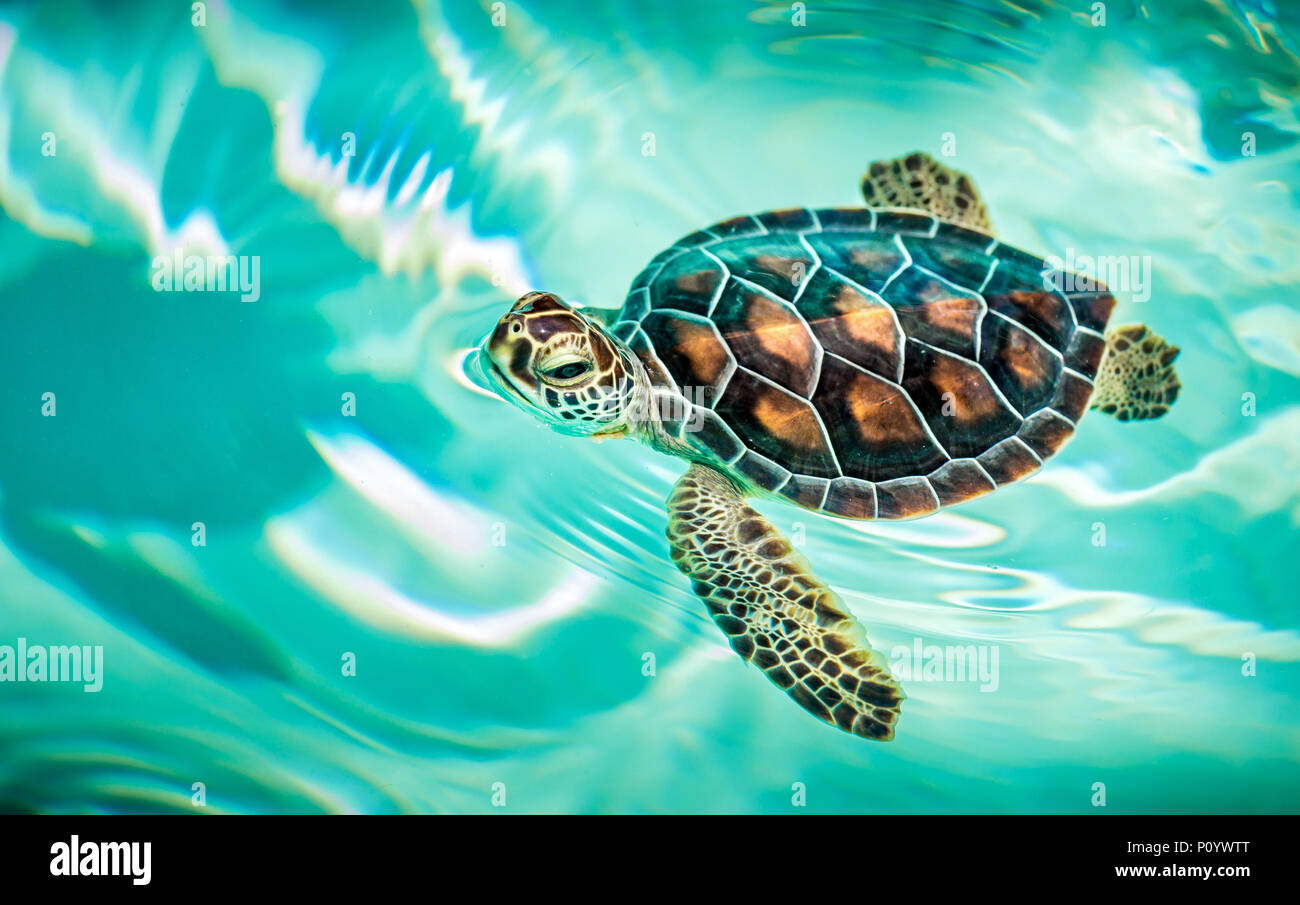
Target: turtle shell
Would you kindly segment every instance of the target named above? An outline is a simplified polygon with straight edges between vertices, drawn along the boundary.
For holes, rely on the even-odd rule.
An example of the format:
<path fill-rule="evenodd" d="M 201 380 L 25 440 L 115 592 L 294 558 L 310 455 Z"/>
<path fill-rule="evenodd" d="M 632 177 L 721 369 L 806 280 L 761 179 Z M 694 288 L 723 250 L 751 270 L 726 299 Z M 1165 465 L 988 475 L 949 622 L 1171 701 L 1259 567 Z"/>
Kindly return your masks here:
<path fill-rule="evenodd" d="M 1068 440 L 1086 409 L 1105 345 L 1103 335 L 1115 300 L 1108 291 L 1061 292 L 1055 286 L 1074 286 L 1041 260 L 984 235 L 916 212 L 861 209 L 789 210 L 735 218 L 687 236 L 662 253 L 638 276 L 611 329 L 638 354 L 661 392 L 686 402 L 681 416 L 668 422 L 670 433 L 702 459 L 727 467 L 742 480 L 810 508 L 850 518 L 909 518 L 981 495 L 1033 473 Z"/>

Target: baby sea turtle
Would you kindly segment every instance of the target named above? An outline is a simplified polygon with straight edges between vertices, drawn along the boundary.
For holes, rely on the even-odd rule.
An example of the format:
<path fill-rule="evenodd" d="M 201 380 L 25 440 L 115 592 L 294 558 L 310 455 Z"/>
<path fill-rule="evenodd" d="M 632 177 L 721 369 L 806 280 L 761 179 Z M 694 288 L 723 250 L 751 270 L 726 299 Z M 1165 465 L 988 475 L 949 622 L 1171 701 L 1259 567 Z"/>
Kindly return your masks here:
<path fill-rule="evenodd" d="M 892 739 L 904 694 L 860 624 L 774 526 L 745 502 L 747 497 L 778 498 L 818 512 L 851 519 L 912 519 L 979 496 L 1034 473 L 1069 439 L 1086 410 L 1093 407 L 1124 421 L 1157 417 L 1168 411 L 1180 387 L 1171 365 L 1179 350 L 1143 326 L 1106 329 L 1115 300 L 1106 287 L 1054 271 L 1043 260 L 997 241 L 974 183 L 921 153 L 871 165 L 861 184 L 868 208 L 777 211 L 737 217 L 686 236 L 650 261 L 618 311 L 575 309 L 550 292 L 531 292 L 518 300 L 485 341 L 481 365 L 497 393 L 563 433 L 594 437 L 631 436 L 691 463 L 668 497 L 670 551 L 736 652 L 815 716 L 856 736 Z"/>

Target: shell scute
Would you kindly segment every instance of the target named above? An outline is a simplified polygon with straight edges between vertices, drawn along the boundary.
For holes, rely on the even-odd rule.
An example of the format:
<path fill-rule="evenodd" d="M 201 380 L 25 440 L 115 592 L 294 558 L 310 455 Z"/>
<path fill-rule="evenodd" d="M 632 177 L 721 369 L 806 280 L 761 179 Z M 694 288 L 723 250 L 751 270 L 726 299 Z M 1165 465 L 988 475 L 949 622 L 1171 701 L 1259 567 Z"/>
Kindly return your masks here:
<path fill-rule="evenodd" d="M 890 283 L 881 294 L 882 298 L 894 307 L 904 331 L 909 338 L 970 358 L 974 358 L 978 325 L 986 309 L 983 300 L 976 294 L 917 267 L 910 267 Z"/>
<path fill-rule="evenodd" d="M 790 304 L 745 284 L 731 280 L 714 310 L 713 320 L 740 365 L 777 383 L 796 394 L 806 397 L 812 394 L 822 350 L 804 320 Z"/>
<path fill-rule="evenodd" d="M 1070 307 L 1065 298 L 1055 292 L 1039 289 L 985 290 L 984 297 L 990 309 L 1025 326 L 1058 351 L 1064 351 L 1074 330 L 1074 318 Z"/>
<path fill-rule="evenodd" d="M 1099 290 L 1065 294 L 1079 324 L 1100 333 L 1104 332 L 1116 302 L 1115 298 L 1107 290 Z"/>
<path fill-rule="evenodd" d="M 919 517 L 936 511 L 940 506 L 940 502 L 935 492 L 925 477 L 905 477 L 876 484 L 877 518 L 904 519 Z"/>
<path fill-rule="evenodd" d="M 962 458 L 952 460 L 930 474 L 928 478 L 941 504 L 945 506 L 975 498 L 996 489 L 996 485 L 975 459 Z"/>
<path fill-rule="evenodd" d="M 731 378 L 721 398 L 714 408 L 747 447 L 800 474 L 821 477 L 834 477 L 840 473 L 816 412 L 808 401 L 741 368 Z"/>
<path fill-rule="evenodd" d="M 1105 338 L 1099 334 L 1076 329 L 1065 355 L 1065 365 L 1073 370 L 1086 374 L 1096 374 L 1106 347 Z"/>
<path fill-rule="evenodd" d="M 924 415 L 934 435 L 948 454 L 954 457 L 974 457 L 999 441 L 1015 434 L 1022 420 L 998 395 L 984 370 L 966 359 L 909 341 L 903 386 Z"/>
<path fill-rule="evenodd" d="M 878 481 L 916 473 L 924 474 L 947 459 L 947 455 L 936 445 L 916 408 L 900 386 L 863 370 L 829 354 L 823 361 L 820 385 L 812 400 L 827 429 L 844 475 L 872 481 Z"/>
<path fill-rule="evenodd" d="M 902 373 L 904 335 L 894 310 L 883 299 L 852 284 L 824 267 L 813 274 L 798 301 L 797 308 L 824 349 L 887 379 L 897 381 Z"/>
<path fill-rule="evenodd" d="M 881 232 L 901 235 L 924 236 L 931 236 L 937 231 L 938 221 L 934 217 L 915 211 L 904 211 L 887 210 L 876 212 L 876 229 Z"/>
<path fill-rule="evenodd" d="M 810 509 L 817 509 L 821 507 L 826 497 L 830 481 L 826 478 L 794 474 L 779 491 L 783 496 L 800 505 Z"/>
<path fill-rule="evenodd" d="M 640 329 L 640 322 L 637 320 L 620 320 L 611 327 L 611 334 L 625 343 L 629 343 L 631 339 Z"/>
<path fill-rule="evenodd" d="M 999 269 L 1017 274 L 1016 279 L 1041 284 L 1043 280 L 1043 274 L 1051 270 L 1043 260 L 999 241 L 993 244 L 990 253 L 999 261 Z"/>
<path fill-rule="evenodd" d="M 620 315 L 620 320 L 639 322 L 651 309 L 651 296 L 649 286 L 633 287 L 626 300 Z"/>
<path fill-rule="evenodd" d="M 1063 368 L 1050 403 L 1051 407 L 1072 422 L 1077 423 L 1085 411 L 1093 389 L 1092 383 L 1074 372 Z"/>
<path fill-rule="evenodd" d="M 1020 480 L 1041 468 L 1041 461 L 1025 443 L 1014 436 L 1002 441 L 976 458 L 979 463 L 994 481 L 999 486 Z"/>
<path fill-rule="evenodd" d="M 681 238 L 674 243 L 674 247 L 683 248 L 689 248 L 709 244 L 717 241 L 718 236 L 707 230 L 698 230 Z"/>
<path fill-rule="evenodd" d="M 913 237 L 904 239 L 903 243 L 914 264 L 930 272 L 944 274 L 951 282 L 976 290 L 985 284 L 993 265 L 992 261 L 985 256 L 972 254 L 969 246 L 954 238 L 939 237 L 925 241 Z"/>
<path fill-rule="evenodd" d="M 826 511 L 848 518 L 863 519 L 873 519 L 877 517 L 876 493 L 876 484 L 854 478 L 843 477 L 830 481 L 823 507 Z"/>
<path fill-rule="evenodd" d="M 724 462 L 734 461 L 744 453 L 746 448 L 717 413 L 705 408 L 697 407 L 692 410 L 691 419 L 688 424 L 693 436 L 707 448 L 713 451 Z"/>
<path fill-rule="evenodd" d="M 1032 414 L 1051 402 L 1062 367 L 1062 358 L 1023 325 L 994 313 L 985 319 L 981 333 L 981 351 L 979 362 L 984 371 L 990 375 L 1006 399 L 1022 417 Z"/>
<path fill-rule="evenodd" d="M 1024 325 L 1059 351 L 1064 351 L 1075 328 L 1076 318 L 1073 308 L 1057 287 L 1065 285 L 1062 277 L 1042 261 L 1017 250 L 999 244 L 996 250 L 995 266 L 981 291 L 990 308 Z"/>
<path fill-rule="evenodd" d="M 642 328 L 655 349 L 660 360 L 688 399 L 694 402 L 704 402 L 716 398 L 716 391 L 735 367 L 735 360 L 711 319 L 674 310 L 654 310 L 642 320 Z"/>
<path fill-rule="evenodd" d="M 766 212 L 757 216 L 758 221 L 769 231 L 796 232 L 802 232 L 817 227 L 817 222 L 810 211 L 805 208 L 793 208 Z"/>
<path fill-rule="evenodd" d="M 707 315 L 712 302 L 726 281 L 726 274 L 716 260 L 701 250 L 695 249 L 681 254 L 665 263 L 662 269 L 649 287 L 651 308 L 670 308 L 700 315 Z"/>
<path fill-rule="evenodd" d="M 791 472 L 787 469 L 768 458 L 751 450 L 747 450 L 733 466 L 737 472 L 762 487 L 774 487 L 779 486 L 791 477 Z"/>
<path fill-rule="evenodd" d="M 866 290 L 877 293 L 897 274 L 910 263 L 910 259 L 897 237 L 889 234 L 849 234 L 842 237 L 833 237 L 823 233 L 805 237 L 818 256 L 822 264 Z"/>
<path fill-rule="evenodd" d="M 865 208 L 839 208 L 817 210 L 817 217 L 820 227 L 824 231 L 848 230 L 869 232 L 875 229 L 875 216 L 872 210 Z"/>
<path fill-rule="evenodd" d="M 963 248 L 971 250 L 979 249 L 986 251 L 997 242 L 987 233 L 980 232 L 969 227 L 941 220 L 935 229 L 934 238 L 941 240 L 947 240 Z"/>
<path fill-rule="evenodd" d="M 758 237 L 738 248 L 730 244 L 719 246 L 715 254 L 726 266 L 734 277 L 756 285 L 787 301 L 793 301 L 817 263 L 814 256 L 796 235 L 782 233 Z"/>
<path fill-rule="evenodd" d="M 727 238 L 739 236 L 746 236 L 767 231 L 755 217 L 748 215 L 742 215 L 722 221 L 708 228 L 708 232 L 720 238 Z"/>
<path fill-rule="evenodd" d="M 1073 436 L 1074 426 L 1061 415 L 1049 408 L 1041 410 L 1027 418 L 1016 434 L 1041 459 L 1046 459 L 1059 450 Z"/>

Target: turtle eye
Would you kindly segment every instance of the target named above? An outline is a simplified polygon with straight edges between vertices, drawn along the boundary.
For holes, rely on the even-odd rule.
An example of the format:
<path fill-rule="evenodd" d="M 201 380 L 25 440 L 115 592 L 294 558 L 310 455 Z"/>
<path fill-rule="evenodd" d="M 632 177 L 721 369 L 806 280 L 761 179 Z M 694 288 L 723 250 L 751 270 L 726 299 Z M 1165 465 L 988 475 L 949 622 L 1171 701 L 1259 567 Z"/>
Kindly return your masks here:
<path fill-rule="evenodd" d="M 590 373 L 593 365 L 584 360 L 575 360 L 558 364 L 554 366 L 542 369 L 541 374 L 548 382 L 567 385 L 578 381 Z"/>

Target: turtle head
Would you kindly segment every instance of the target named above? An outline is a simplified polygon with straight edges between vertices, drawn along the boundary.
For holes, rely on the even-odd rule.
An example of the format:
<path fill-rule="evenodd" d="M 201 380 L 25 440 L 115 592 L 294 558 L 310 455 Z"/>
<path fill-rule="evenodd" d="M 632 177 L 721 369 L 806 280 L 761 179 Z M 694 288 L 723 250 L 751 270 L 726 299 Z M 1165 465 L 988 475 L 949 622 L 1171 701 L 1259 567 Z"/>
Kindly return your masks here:
<path fill-rule="evenodd" d="M 643 376 L 630 350 L 602 326 L 548 292 L 531 292 L 521 297 L 501 319 L 485 342 L 480 354 L 483 371 L 498 394 L 560 432 L 580 436 L 617 433 L 631 426 Z"/>

